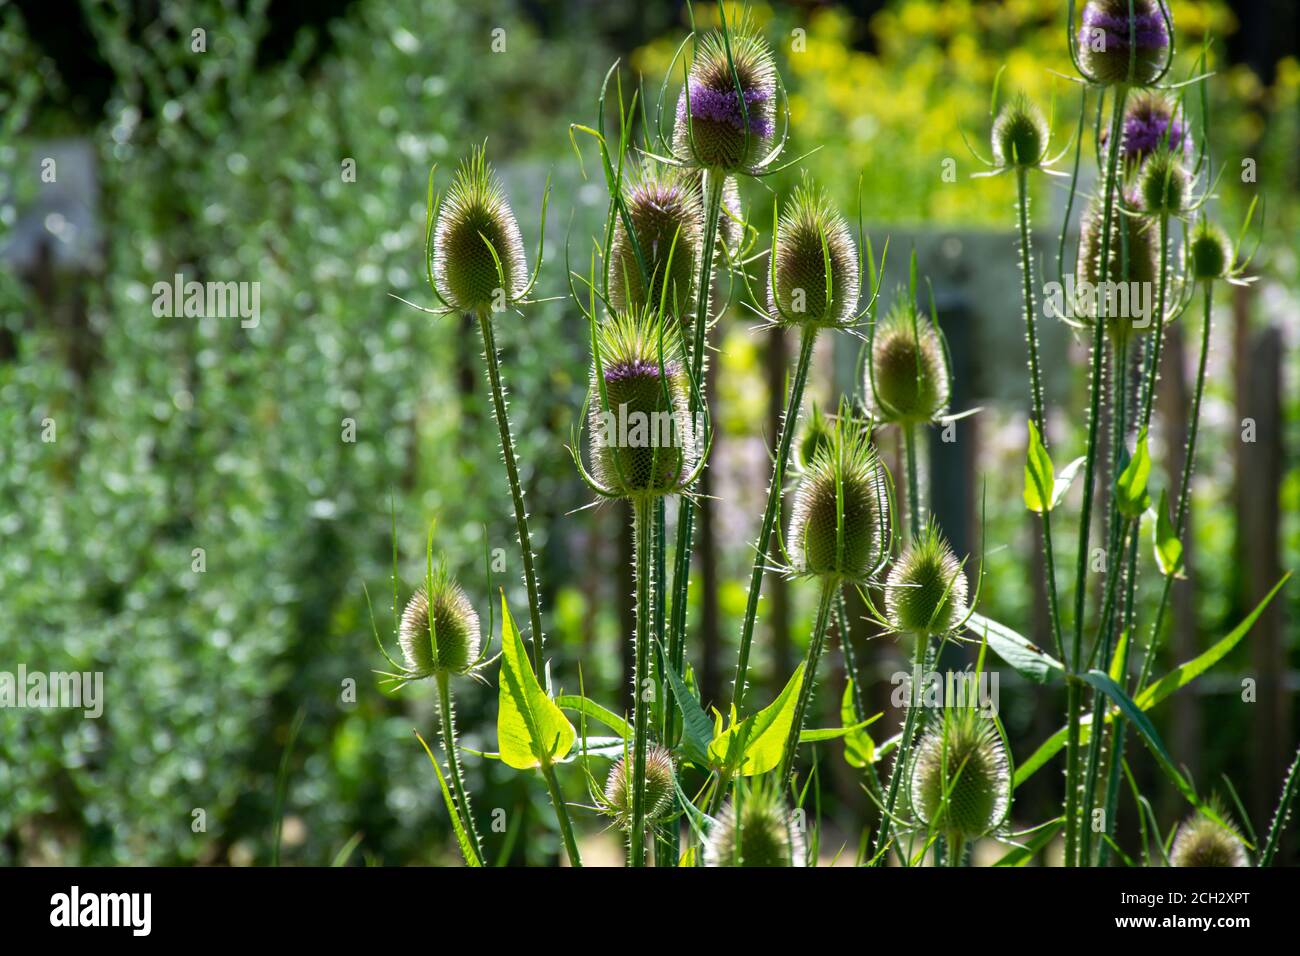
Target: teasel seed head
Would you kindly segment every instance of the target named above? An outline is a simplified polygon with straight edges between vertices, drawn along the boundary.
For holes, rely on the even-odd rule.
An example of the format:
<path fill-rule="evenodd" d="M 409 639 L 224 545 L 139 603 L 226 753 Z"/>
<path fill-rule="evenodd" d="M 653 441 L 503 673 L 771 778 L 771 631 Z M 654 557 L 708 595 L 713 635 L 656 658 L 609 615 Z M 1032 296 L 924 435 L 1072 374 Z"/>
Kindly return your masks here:
<path fill-rule="evenodd" d="M 1125 107 L 1121 138 L 1121 155 L 1129 169 L 1135 169 L 1150 156 L 1159 150 L 1166 147 L 1187 162 L 1191 160 L 1192 144 L 1185 118 L 1175 103 L 1162 93 L 1154 90 L 1140 90 L 1130 97 Z M 1101 133 L 1103 147 L 1108 146 L 1109 130 L 1103 126 Z"/>
<path fill-rule="evenodd" d="M 448 192 L 439 209 L 433 236 L 433 271 L 437 287 L 450 306 L 462 312 L 470 312 L 502 306 L 520 297 L 527 286 L 528 276 L 520 230 L 499 178 L 486 159 L 485 147 L 477 147 L 461 162 Z M 487 244 L 491 245 L 500 261 L 500 270 Z"/>
<path fill-rule="evenodd" d="M 888 492 L 882 464 L 871 446 L 866 423 L 843 415 L 830 426 L 821 446 L 803 472 L 796 488 L 789 531 L 791 570 L 796 574 L 864 584 L 880 567 L 889 544 Z"/>
<path fill-rule="evenodd" d="M 1194 281 L 1207 281 L 1227 277 L 1232 267 L 1234 257 L 1230 240 L 1219 226 L 1203 219 L 1196 225 L 1184 251 L 1185 269 Z"/>
<path fill-rule="evenodd" d="M 1200 811 L 1196 812 L 1180 825 L 1170 852 L 1170 863 L 1176 867 L 1248 867 L 1250 863 L 1242 838 L 1230 819 L 1220 806 L 1216 805 L 1215 810 L 1230 826 L 1226 827 Z"/>
<path fill-rule="evenodd" d="M 886 582 L 886 616 L 891 626 L 899 632 L 936 635 L 946 634 L 955 629 L 966 615 L 967 582 L 960 563 L 948 543 L 934 525 L 930 523 L 894 563 Z"/>
<path fill-rule="evenodd" d="M 679 158 L 697 167 L 728 172 L 747 172 L 759 164 L 771 150 L 775 128 L 777 85 L 777 71 L 770 47 L 756 32 L 747 14 L 742 14 L 731 26 L 726 43 L 720 30 L 707 34 L 699 43 L 685 86 L 678 100 L 673 146 Z"/>
<path fill-rule="evenodd" d="M 803 835 L 775 787 L 760 784 L 736 796 L 724 807 L 710 831 L 704 846 L 704 862 L 707 867 L 802 867 L 806 865 Z"/>
<path fill-rule="evenodd" d="M 657 310 L 667 285 L 664 307 L 667 313 L 687 323 L 695 311 L 694 284 L 697 280 L 703 223 L 702 205 L 698 186 L 687 172 L 647 160 L 624 196 L 627 211 L 650 281 L 648 288 L 621 216 L 616 217 L 609 266 L 609 296 L 614 309 L 621 312 L 649 307 Z"/>
<path fill-rule="evenodd" d="M 806 419 L 796 447 L 796 460 L 800 470 L 807 470 L 821 450 L 830 444 L 834 423 L 814 404 L 811 416 Z"/>
<path fill-rule="evenodd" d="M 689 382 L 685 371 L 680 328 L 676 322 L 661 320 L 656 309 L 647 308 L 609 315 L 597 332 L 601 355 L 601 369 L 592 368 L 592 396 L 590 412 L 590 449 L 594 475 L 603 486 L 622 497 L 658 496 L 680 492 L 697 465 L 696 430 L 689 411 Z M 609 408 L 602 408 L 600 398 L 602 378 Z"/>
<path fill-rule="evenodd" d="M 1130 19 L 1129 0 L 1090 0 L 1083 8 L 1082 27 L 1078 35 L 1078 54 L 1080 62 L 1089 78 L 1103 85 L 1125 83 L 1132 86 L 1145 86 L 1155 81 L 1164 69 L 1171 40 L 1159 0 L 1131 0 L 1133 13 Z M 1130 56 L 1135 47 L 1135 54 L 1130 77 Z"/>
<path fill-rule="evenodd" d="M 463 674 L 470 672 L 478 661 L 480 646 L 480 624 L 478 615 L 462 589 L 442 568 L 433 575 L 431 590 L 421 587 L 412 595 L 401 616 L 398 638 L 406 666 L 414 679 L 432 676 L 442 673 Z"/>
<path fill-rule="evenodd" d="M 1022 94 L 1009 101 L 999 112 L 992 129 L 992 146 L 995 165 L 1005 167 L 1036 167 L 1041 163 L 1046 152 L 1050 133 L 1047 122 L 1038 106 Z"/>
<path fill-rule="evenodd" d="M 1108 253 L 1109 267 L 1106 272 L 1107 281 L 1112 283 L 1145 284 L 1154 283 L 1158 275 L 1159 235 L 1159 222 L 1149 218 L 1123 214 L 1116 207 L 1112 212 L 1111 236 Z M 1101 252 L 1104 212 L 1101 198 L 1097 197 L 1092 200 L 1081 216 L 1076 275 L 1077 281 L 1097 289 L 1101 274 Z M 1155 322 L 1137 313 L 1132 297 L 1126 297 L 1129 307 L 1127 314 L 1112 314 L 1113 310 L 1108 307 L 1106 318 L 1109 334 L 1117 341 L 1134 333 L 1154 328 Z M 1075 306 L 1075 313 L 1091 321 L 1095 318 L 1097 301 L 1106 299 L 1103 291 L 1091 297 L 1083 297 Z M 1123 231 L 1127 231 L 1127 273 L 1122 270 L 1123 261 Z"/>
<path fill-rule="evenodd" d="M 899 299 L 874 330 L 864 390 L 864 394 L 877 420 L 907 424 L 929 423 L 941 416 L 947 406 L 950 390 L 948 359 L 942 340 L 928 317 L 919 313 L 909 301 Z"/>
<path fill-rule="evenodd" d="M 1191 180 L 1177 156 L 1168 150 L 1161 149 L 1149 156 L 1138 173 L 1137 187 L 1142 210 L 1152 216 L 1178 217 L 1185 212 L 1189 204 L 1191 189 Z"/>
<path fill-rule="evenodd" d="M 1006 817 L 1011 796 L 1011 774 L 1004 744 L 992 719 L 982 715 L 973 706 L 947 706 L 937 725 L 922 736 L 917 745 L 910 780 L 910 802 L 922 822 L 947 836 L 951 845 L 976 839 L 996 829 Z"/>
<path fill-rule="evenodd" d="M 775 270 L 769 277 L 768 302 L 769 315 L 777 323 L 837 327 L 853 323 L 859 295 L 859 280 L 857 252 L 848 224 L 835 209 L 826 193 L 805 183 L 797 189 L 777 225 L 775 240 Z M 827 261 L 830 266 L 830 297 L 827 296 Z"/>
<path fill-rule="evenodd" d="M 645 817 L 648 823 L 656 822 L 668 815 L 672 808 L 675 791 L 675 771 L 671 753 L 661 746 L 652 745 L 647 749 L 646 766 Z M 632 768 L 629 754 L 616 760 L 608 776 L 602 803 L 604 811 L 615 819 L 616 824 L 624 829 L 630 828 L 632 817 Z"/>

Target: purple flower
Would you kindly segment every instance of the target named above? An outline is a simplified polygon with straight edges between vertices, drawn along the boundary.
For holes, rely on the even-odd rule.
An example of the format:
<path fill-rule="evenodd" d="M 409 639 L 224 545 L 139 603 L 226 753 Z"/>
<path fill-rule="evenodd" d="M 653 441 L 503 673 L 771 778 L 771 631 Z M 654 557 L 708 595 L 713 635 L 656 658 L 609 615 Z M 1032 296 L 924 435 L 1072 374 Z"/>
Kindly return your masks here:
<path fill-rule="evenodd" d="M 744 129 L 744 118 L 735 89 L 719 90 L 692 79 L 689 84 L 689 107 L 692 118 L 699 118 L 729 125 L 736 129 Z M 772 136 L 775 127 L 773 122 L 760 107 L 770 99 L 769 91 L 759 88 L 744 90 L 745 111 L 748 115 L 750 131 L 762 137 Z M 685 96 L 679 98 L 677 113 L 679 120 L 685 120 L 687 113 L 687 100 Z"/>
<path fill-rule="evenodd" d="M 604 366 L 604 377 L 607 384 L 637 378 L 658 378 L 660 371 L 660 366 L 658 360 L 649 360 L 637 358 Z M 664 370 L 670 379 L 677 375 L 676 363 L 670 361 L 664 363 Z"/>
<path fill-rule="evenodd" d="M 1144 4 L 1136 3 L 1133 17 L 1131 22 L 1126 12 L 1122 14 L 1110 13 L 1096 5 L 1088 4 L 1083 13 L 1083 28 L 1080 34 L 1080 43 L 1086 46 L 1092 43 L 1096 30 L 1102 30 L 1105 34 L 1105 47 L 1107 51 L 1127 50 L 1131 29 L 1139 50 L 1161 49 L 1168 45 L 1169 39 L 1164 19 L 1158 9 L 1142 9 Z"/>

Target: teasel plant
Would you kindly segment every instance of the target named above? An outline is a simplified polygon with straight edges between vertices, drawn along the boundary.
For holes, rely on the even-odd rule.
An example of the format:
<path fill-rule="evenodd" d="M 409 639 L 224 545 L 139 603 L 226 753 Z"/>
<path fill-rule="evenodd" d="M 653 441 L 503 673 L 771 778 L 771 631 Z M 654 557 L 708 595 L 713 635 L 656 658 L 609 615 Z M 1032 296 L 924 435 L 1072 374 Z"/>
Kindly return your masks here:
<path fill-rule="evenodd" d="M 703 862 L 706 867 L 756 867 L 760 868 L 805 867 L 807 848 L 800 817 L 786 805 L 782 787 L 763 777 L 754 785 L 738 784 L 731 799 L 712 822 L 703 849 Z"/>

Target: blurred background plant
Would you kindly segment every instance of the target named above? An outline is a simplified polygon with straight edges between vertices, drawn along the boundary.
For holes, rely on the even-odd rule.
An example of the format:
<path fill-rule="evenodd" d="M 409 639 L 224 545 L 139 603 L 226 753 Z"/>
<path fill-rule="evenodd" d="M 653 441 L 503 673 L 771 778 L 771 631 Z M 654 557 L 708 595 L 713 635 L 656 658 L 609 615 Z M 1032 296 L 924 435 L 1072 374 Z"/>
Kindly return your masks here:
<path fill-rule="evenodd" d="M 411 728 L 433 729 L 432 690 L 380 691 L 361 587 L 368 582 L 385 626 L 392 496 L 405 591 L 423 575 L 425 528 L 438 518 L 438 544 L 486 620 L 485 546 L 507 556 L 494 581 L 523 610 L 508 495 L 482 491 L 501 474 L 473 326 L 408 310 L 387 293 L 421 301 L 425 183 L 431 163 L 444 186 L 456 159 L 484 138 L 506 181 L 531 256 L 544 177 L 556 178 L 540 296 L 563 296 L 565 239 L 581 263 L 605 210 L 604 184 L 580 175 L 567 124 L 592 121 L 602 73 L 617 56 L 642 73 L 651 98 L 688 21 L 682 3 L 366 0 L 309 5 L 207 1 L 0 5 L 0 496 L 0 670 L 103 670 L 105 716 L 0 709 L 0 863 L 266 863 L 272 861 L 278 770 L 285 759 L 284 862 L 446 862 L 457 851 Z M 960 134 L 984 143 L 993 77 L 1054 107 L 1054 142 L 1068 142 L 1077 119 L 1078 90 L 1048 71 L 1069 72 L 1059 2 L 894 1 L 778 4 L 755 9 L 789 86 L 795 152 L 820 147 L 804 164 L 852 217 L 859 175 L 871 235 L 917 245 L 932 271 L 967 406 L 985 410 L 960 426 L 957 456 L 933 459 L 930 494 L 955 546 L 979 552 L 978 481 L 987 482 L 988 615 L 1046 634 L 1030 521 L 1019 504 L 1025 416 L 1010 177 L 976 180 Z M 1296 396 L 1300 100 L 1294 9 L 1280 1 L 1249 19 L 1216 0 L 1172 3 L 1185 76 L 1207 32 L 1218 41 L 1210 54 L 1214 160 L 1227 165 L 1215 214 L 1234 225 L 1257 190 L 1268 196 L 1258 287 L 1222 295 L 1195 495 L 1189 583 L 1178 587 L 1169 659 L 1185 659 L 1225 632 L 1300 555 L 1300 396 Z M 615 506 L 565 517 L 588 499 L 562 447 L 586 390 L 586 324 L 569 303 L 557 299 L 500 322 L 515 431 L 541 564 L 549 653 L 556 682 L 611 703 L 627 694 L 632 581 L 626 514 Z M 688 648 L 708 700 L 720 701 L 732 657 L 790 344 L 733 309 L 718 337 L 716 443 Z M 1155 716 L 1176 755 L 1208 789 L 1228 772 L 1261 828 L 1295 737 L 1300 589 L 1291 587 L 1221 674 Z M 476 809 L 511 821 L 487 837 L 489 857 L 541 864 L 558 858 L 559 839 L 544 791 L 493 761 L 465 758 Z M 806 593 L 771 583 L 756 638 L 755 673 L 765 702 L 792 671 L 813 612 Z M 188 280 L 261 282 L 261 320 L 156 318 L 152 287 L 180 272 Z M 869 808 L 853 772 L 836 761 L 820 777 L 825 826 L 851 841 Z M 1003 709 L 1012 741 L 1028 750 L 1053 731 L 1060 708 L 1006 680 Z M 1176 332 L 1168 345 L 1158 458 L 1175 474 L 1187 378 Z M 1045 345 L 1056 406 L 1079 407 L 1084 377 L 1079 349 L 1057 325 Z M 469 687 L 457 697 L 464 746 L 494 751 L 495 692 Z M 809 393 L 826 409 L 852 384 L 855 346 L 822 349 Z M 1045 274 L 1052 275 L 1065 191 L 1042 179 L 1033 185 Z M 864 644 L 882 702 L 901 659 L 889 641 Z M 1017 795 L 1016 816 L 1049 813 L 1057 780 L 1043 776 Z M 773 193 L 749 183 L 743 201 L 754 223 L 770 223 Z M 616 860 L 619 842 L 588 815 L 580 826 Z M 1056 442 L 1077 442 L 1083 415 L 1055 416 Z M 839 693 L 824 693 L 813 725 L 838 724 Z M 1246 676 L 1259 681 L 1259 703 L 1228 708 Z M 788 196 L 799 173 L 793 169 L 768 185 Z M 1256 444 L 1239 440 L 1244 417 L 1260 423 Z M 1254 160 L 1259 184 L 1241 182 L 1241 160 Z"/>

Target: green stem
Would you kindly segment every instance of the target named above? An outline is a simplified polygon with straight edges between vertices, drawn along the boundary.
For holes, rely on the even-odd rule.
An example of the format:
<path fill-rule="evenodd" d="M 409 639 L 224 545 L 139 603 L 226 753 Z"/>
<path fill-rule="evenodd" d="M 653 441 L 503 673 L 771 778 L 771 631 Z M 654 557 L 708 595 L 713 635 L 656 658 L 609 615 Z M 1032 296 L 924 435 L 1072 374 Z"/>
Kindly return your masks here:
<path fill-rule="evenodd" d="M 836 581 L 828 577 L 823 581 L 816 619 L 810 639 L 802 678 L 793 718 L 778 772 L 777 778 L 783 785 L 788 781 L 798 747 L 799 739 L 815 683 L 816 671 L 822 651 L 831 608 L 837 590 Z"/>
<path fill-rule="evenodd" d="M 866 698 L 865 685 L 850 634 L 845 600 L 842 589 L 836 596 L 833 611 L 844 657 L 846 672 L 852 680 L 852 698 L 854 718 L 854 723 L 860 723 L 868 719 L 870 715 Z M 877 771 L 874 763 L 868 763 L 864 769 L 865 784 L 875 799 L 883 804 L 883 792 Z"/>
<path fill-rule="evenodd" d="M 738 661 L 733 690 L 734 704 L 738 711 L 743 709 L 747 672 L 763 578 L 767 563 L 768 549 L 779 509 L 786 465 L 788 460 L 813 352 L 817 330 L 815 325 L 807 324 L 802 328 L 800 351 L 781 427 L 766 504 L 757 542 L 745 612 L 742 624 Z"/>
<path fill-rule="evenodd" d="M 907 767 L 916 724 L 916 714 L 920 707 L 921 679 L 928 651 L 929 637 L 918 633 L 915 638 L 915 645 L 909 703 L 894 765 L 891 772 L 884 810 L 873 850 L 873 856 L 880 856 L 887 842 L 892 826 L 892 820 L 903 775 Z"/>
<path fill-rule="evenodd" d="M 505 390 L 501 380 L 498 355 L 489 310 L 480 309 L 477 316 L 484 345 L 484 355 L 502 452 L 514 505 L 517 536 L 520 544 L 523 566 L 523 575 L 528 595 L 532 662 L 535 672 L 541 673 L 543 641 L 540 596 L 524 501 L 524 495 L 519 476 L 505 399 Z"/>
<path fill-rule="evenodd" d="M 663 691 L 655 696 L 655 725 L 666 747 L 672 745 L 672 716 L 675 711 L 670 685 L 663 672 L 668 663 L 665 649 L 666 503 L 665 496 L 655 498 L 653 560 L 654 572 L 653 599 L 656 675 L 655 686 Z M 657 866 L 675 866 L 679 855 L 679 827 L 675 822 L 655 832 L 655 858 Z"/>
<path fill-rule="evenodd" d="M 645 806 L 646 762 L 648 746 L 650 714 L 645 694 L 645 684 L 648 679 L 651 610 L 650 599 L 651 559 L 653 500 L 644 496 L 634 499 L 634 534 L 636 541 L 636 613 L 634 697 L 634 728 L 632 815 L 629 848 L 629 866 L 645 867 Z"/>
<path fill-rule="evenodd" d="M 441 733 L 454 795 L 480 865 L 485 862 L 481 838 L 473 816 L 458 757 L 449 672 L 441 670 L 435 674 L 440 711 Z"/>
<path fill-rule="evenodd" d="M 572 826 L 555 771 L 548 754 L 542 756 L 541 770 L 557 817 L 570 865 L 576 868 L 582 867 L 582 863 Z"/>
<path fill-rule="evenodd" d="M 919 495 L 919 482 L 914 425 L 909 422 L 901 425 L 905 448 L 908 497 L 909 529 L 912 542 L 920 537 L 921 517 L 921 507 Z"/>

